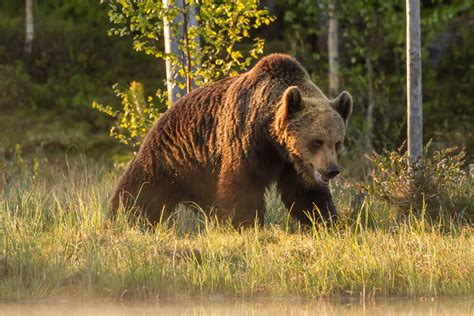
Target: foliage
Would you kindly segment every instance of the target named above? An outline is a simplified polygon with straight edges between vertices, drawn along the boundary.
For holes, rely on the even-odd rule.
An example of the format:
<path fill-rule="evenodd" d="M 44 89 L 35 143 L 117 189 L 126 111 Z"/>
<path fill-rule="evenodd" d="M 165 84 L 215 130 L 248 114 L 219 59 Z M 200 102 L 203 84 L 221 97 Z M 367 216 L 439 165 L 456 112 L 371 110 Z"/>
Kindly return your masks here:
<path fill-rule="evenodd" d="M 337 17 L 339 24 L 340 58 L 339 62 L 341 89 L 350 91 L 356 104 L 353 121 L 358 125 L 351 126 L 353 131 L 348 138 L 352 147 L 362 146 L 364 136 L 367 131 L 365 115 L 367 110 L 368 98 L 368 90 L 372 89 L 374 93 L 375 113 L 375 130 L 379 131 L 375 136 L 373 147 L 380 149 L 389 144 L 394 144 L 399 140 L 400 132 L 403 126 L 403 107 L 387 107 L 386 104 L 403 104 L 404 75 L 403 64 L 404 42 L 404 11 L 399 1 L 355 0 L 357 1 L 338 1 L 336 7 Z M 319 1 L 317 6 L 310 1 L 296 1 L 290 0 L 291 8 L 285 15 L 285 19 L 293 31 L 288 38 L 291 44 L 297 40 L 300 44 L 296 45 L 292 44 L 295 49 L 294 54 L 300 54 L 304 62 L 310 66 L 316 74 L 315 79 L 326 87 L 327 83 L 327 61 L 326 44 L 328 13 L 328 4 L 335 1 L 326 0 Z M 369 73 L 367 62 L 371 63 L 375 73 Z M 369 79 L 373 86 L 369 88 Z M 317 24 L 317 28 L 310 27 Z M 297 36 L 292 35 L 299 32 Z"/>
<path fill-rule="evenodd" d="M 354 1 L 338 1 L 336 10 L 339 23 L 340 57 L 340 74 L 341 88 L 351 92 L 355 101 L 354 113 L 348 132 L 349 145 L 354 150 L 362 146 L 366 128 L 366 110 L 368 102 L 369 78 L 370 74 L 366 63 L 370 60 L 373 70 L 372 78 L 374 97 L 374 135 L 373 146 L 379 153 L 384 149 L 395 150 L 405 140 L 405 106 L 406 102 L 405 81 L 405 6 L 400 1 L 356 0 Z M 472 97 L 466 89 L 472 85 L 472 43 L 469 28 L 462 27 L 473 22 L 468 13 L 474 1 L 455 0 L 450 2 L 440 1 L 424 2 L 421 10 L 423 62 L 423 96 L 425 123 L 425 139 L 435 139 L 443 142 L 439 147 L 455 145 L 472 147 L 468 137 L 453 136 L 468 130 L 466 117 L 470 116 L 472 107 L 467 104 Z M 284 12 L 285 29 L 292 53 L 299 57 L 310 70 L 314 79 L 323 87 L 327 87 L 327 50 L 326 46 L 327 28 L 327 6 L 330 0 L 318 1 L 316 5 L 312 0 L 297 1 L 288 0 Z M 432 63 L 439 58 L 438 64 Z"/>
<path fill-rule="evenodd" d="M 127 40 L 107 37 L 106 12 L 93 0 L 81 1 L 82 5 L 95 13 L 90 15 L 78 7 L 75 15 L 68 9 L 69 1 L 63 5 L 55 1 L 38 1 L 35 11 L 35 34 L 32 54 L 27 58 L 23 55 L 24 27 L 24 1 L 0 2 L 0 125 L 2 129 L 0 140 L 0 156 L 5 155 L 9 157 L 13 154 L 15 144 L 20 143 L 26 154 L 45 149 L 50 155 L 71 148 L 78 148 L 93 156 L 109 155 L 123 149 L 116 145 L 107 134 L 109 121 L 89 106 L 94 99 L 107 104 L 116 99 L 108 87 L 117 80 L 120 84 L 129 83 L 134 77 L 145 84 L 156 81 L 155 74 L 161 71 L 159 67 L 149 67 L 152 60 L 149 56 L 136 55 Z M 95 20 L 100 15 L 100 24 Z"/>
<path fill-rule="evenodd" d="M 35 38 L 31 58 L 23 57 L 24 27 L 24 1 L 2 0 L 0 4 L 0 125 L 4 127 L 0 141 L 0 151 L 13 153 L 15 144 L 21 143 L 25 153 L 35 152 L 34 147 L 46 147 L 62 150 L 78 145 L 90 154 L 111 155 L 110 151 L 130 149 L 116 144 L 107 135 L 114 118 L 110 119 L 89 107 L 94 99 L 100 104 L 113 105 L 117 100 L 110 86 L 117 82 L 119 87 L 127 86 L 133 80 L 143 83 L 145 96 L 152 95 L 156 106 L 163 95 L 155 95 L 155 87 L 165 79 L 165 66 L 151 55 L 136 52 L 132 49 L 134 38 L 141 30 L 130 30 L 130 35 L 107 37 L 107 30 L 112 27 L 117 30 L 127 29 L 127 24 L 108 24 L 107 7 L 94 0 L 52 0 L 35 2 Z M 363 146 L 367 126 L 365 115 L 368 88 L 366 55 L 372 58 L 375 107 L 374 112 L 374 149 L 380 153 L 383 149 L 396 150 L 405 138 L 405 117 L 404 4 L 398 1 L 358 1 L 339 1 L 340 56 L 341 88 L 351 92 L 355 100 L 354 113 L 347 133 L 349 152 L 355 158 L 360 156 L 358 149 Z M 474 135 L 472 129 L 474 81 L 472 19 L 473 0 L 433 1 L 422 1 L 422 20 L 424 134 L 425 140 L 433 139 L 433 147 L 441 148 L 455 145 L 466 149 L 468 162 L 473 162 Z M 327 86 L 326 25 L 327 0 L 275 0 L 272 13 L 279 18 L 268 28 L 252 28 L 252 18 L 246 26 L 249 34 L 233 47 L 232 51 L 241 51 L 244 57 L 239 59 L 242 66 L 254 44 L 251 40 L 257 36 L 265 40 L 267 54 L 275 51 L 294 54 L 304 64 L 317 84 L 325 91 Z M 147 32 L 156 32 L 157 39 L 138 38 L 137 42 L 148 43 L 152 50 L 162 50 L 162 33 L 155 26 L 162 30 L 161 18 L 149 15 L 149 28 L 145 11 L 140 24 L 135 23 Z M 106 2 L 116 4 L 118 13 L 126 1 Z M 220 25 L 209 25 L 210 30 L 214 26 L 215 36 L 219 36 Z M 240 71 L 237 63 L 229 59 L 234 70 Z M 222 19 L 230 19 L 232 12 L 224 12 Z M 129 1 L 135 6 L 147 1 Z M 101 146 L 91 145 L 99 139 Z M 222 44 L 224 58 L 228 54 Z M 375 29 L 376 19 L 380 25 Z M 107 150 L 102 146 L 107 141 Z M 126 88 L 119 88 L 125 94 Z"/>
<path fill-rule="evenodd" d="M 121 99 L 121 103 L 123 107 L 121 111 L 114 111 L 112 107 L 102 105 L 93 101 L 93 107 L 105 114 L 116 119 L 116 124 L 110 129 L 111 136 L 117 139 L 126 145 L 130 145 L 135 148 L 139 148 L 140 144 L 151 125 L 159 118 L 159 113 L 164 110 L 158 106 L 164 103 L 164 99 L 154 106 L 153 96 L 145 97 L 143 85 L 137 82 L 133 81 L 130 86 L 126 91 L 122 91 L 114 84 L 114 90 L 117 96 Z M 163 95 L 159 90 L 157 96 Z"/>
<path fill-rule="evenodd" d="M 184 9 L 176 5 L 165 8 L 162 1 L 154 0 L 139 1 L 131 0 L 123 1 L 109 0 L 109 19 L 117 26 L 109 30 L 109 35 L 128 36 L 133 37 L 133 46 L 135 50 L 155 57 L 159 59 L 171 61 L 173 66 L 177 68 L 180 76 L 193 82 L 193 86 L 199 86 L 224 77 L 234 75 L 240 71 L 245 70 L 263 51 L 264 40 L 255 36 L 249 47 L 244 47 L 243 42 L 249 40 L 252 30 L 271 23 L 275 19 L 264 9 L 259 9 L 259 0 L 223 1 L 219 3 L 212 1 L 185 1 Z M 109 107 L 100 106 L 101 110 L 110 109 L 102 112 L 118 119 L 111 131 L 112 136 L 127 144 L 138 146 L 137 136 L 143 136 L 134 127 L 137 123 L 134 115 L 130 115 L 130 106 L 121 96 L 122 102 L 121 109 L 115 112 Z M 163 46 L 163 19 L 172 20 L 171 36 L 178 46 L 181 55 L 165 54 Z M 166 96 L 160 89 L 156 95 L 161 103 L 157 105 L 149 104 L 140 106 L 144 106 L 155 114 L 166 109 Z M 188 27 L 186 21 L 190 18 L 191 11 L 196 11 L 197 26 Z M 147 120 L 140 124 L 140 128 L 148 128 L 153 121 Z M 187 83 L 182 80 L 175 80 L 182 90 Z M 189 91 L 193 87 L 187 87 Z"/>
<path fill-rule="evenodd" d="M 472 119 L 474 115 L 474 107 L 471 102 L 474 83 L 474 65 L 472 61 L 474 57 L 474 40 L 471 29 L 465 26 L 472 22 L 472 17 L 467 14 L 459 16 L 455 21 L 448 23 L 446 28 L 438 33 L 435 33 L 427 50 L 428 60 L 423 70 L 423 85 L 424 111 L 425 133 L 437 141 L 437 146 L 441 148 L 455 144 L 466 149 L 470 159 L 474 156 L 474 132 L 472 128 Z"/>
<path fill-rule="evenodd" d="M 162 1 L 152 0 L 141 1 L 129 0 L 125 1 L 109 0 L 109 17 L 111 22 L 118 26 L 109 30 L 109 34 L 121 36 L 127 35 L 132 37 L 134 49 L 155 57 L 164 59 L 169 58 L 178 69 L 182 76 L 190 75 L 198 86 L 236 73 L 246 69 L 263 51 L 264 40 L 255 36 L 249 50 L 237 46 L 251 37 L 251 30 L 271 23 L 275 19 L 264 9 L 259 9 L 259 0 L 222 1 L 218 3 L 210 0 L 198 1 L 185 1 L 184 9 L 174 5 L 169 8 L 164 8 Z M 190 68 L 182 64 L 181 56 L 166 55 L 163 50 L 163 18 L 173 21 L 172 30 L 172 37 L 183 54 L 191 53 Z M 197 26 L 192 26 L 183 30 L 184 34 L 180 32 L 186 20 L 178 17 L 186 17 L 190 15 L 192 10 L 196 11 Z"/>
<path fill-rule="evenodd" d="M 457 153 L 454 148 L 430 152 L 427 145 L 425 150 L 424 165 L 414 170 L 406 153 L 402 152 L 402 148 L 395 152 L 386 151 L 382 154 L 375 154 L 371 158 L 374 167 L 371 173 L 372 184 L 369 190 L 375 195 L 400 208 L 402 214 L 407 214 L 412 210 L 419 212 L 428 210 L 427 216 L 433 219 L 444 217 L 458 220 L 467 218 L 474 219 L 473 212 L 472 177 L 463 170 L 465 153 L 461 151 Z"/>
<path fill-rule="evenodd" d="M 327 76 L 328 66 L 326 60 L 327 55 L 325 43 L 323 43 L 327 28 L 325 15 L 328 10 L 329 0 L 317 1 L 317 4 L 312 0 L 287 0 L 287 8 L 285 8 L 282 20 L 286 23 L 285 28 L 287 33 L 285 40 L 289 43 L 290 47 L 289 52 L 303 62 L 307 69 L 320 85 L 327 85 Z"/>
<path fill-rule="evenodd" d="M 104 13 L 97 4 L 97 0 L 70 0 L 66 1 L 60 0 L 47 0 L 49 1 L 34 2 L 34 8 L 36 16 L 36 25 L 38 25 L 38 21 L 42 22 L 43 18 L 49 18 L 60 19 L 69 23 L 67 24 L 80 24 L 85 20 L 86 20 L 95 25 L 103 25 Z M 24 13 L 24 9 L 25 1 L 13 0 L 2 0 L 0 3 L 0 10 L 10 16 L 16 16 L 19 12 Z"/>
<path fill-rule="evenodd" d="M 35 108 L 35 101 L 33 97 L 29 92 L 32 85 L 31 78 L 25 70 L 23 65 L 18 62 L 14 64 L 0 64 L 0 108 L 9 109 L 20 107 L 28 106 L 33 109 Z"/>

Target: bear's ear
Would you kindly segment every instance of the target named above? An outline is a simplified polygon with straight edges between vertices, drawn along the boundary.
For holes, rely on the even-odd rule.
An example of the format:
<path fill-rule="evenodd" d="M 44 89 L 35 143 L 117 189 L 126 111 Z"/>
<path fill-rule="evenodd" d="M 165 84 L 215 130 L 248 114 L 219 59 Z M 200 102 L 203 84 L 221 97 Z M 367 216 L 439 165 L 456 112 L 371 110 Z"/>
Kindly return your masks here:
<path fill-rule="evenodd" d="M 302 110 L 303 110 L 304 106 L 301 94 L 299 90 L 296 86 L 291 86 L 287 88 L 282 97 L 282 103 L 278 110 L 277 109 L 276 125 L 278 129 L 283 129 L 287 122 L 292 118 L 293 118 L 295 114 Z"/>
<path fill-rule="evenodd" d="M 290 117 L 304 108 L 302 101 L 302 97 L 300 92 L 298 88 L 295 86 L 291 86 L 284 92 L 283 97 L 283 105 L 286 111 L 288 117 Z"/>
<path fill-rule="evenodd" d="M 346 126 L 347 126 L 348 120 L 352 111 L 352 107 L 353 103 L 351 95 L 346 91 L 341 92 L 336 98 L 330 101 L 331 106 L 339 113 L 344 121 Z"/>

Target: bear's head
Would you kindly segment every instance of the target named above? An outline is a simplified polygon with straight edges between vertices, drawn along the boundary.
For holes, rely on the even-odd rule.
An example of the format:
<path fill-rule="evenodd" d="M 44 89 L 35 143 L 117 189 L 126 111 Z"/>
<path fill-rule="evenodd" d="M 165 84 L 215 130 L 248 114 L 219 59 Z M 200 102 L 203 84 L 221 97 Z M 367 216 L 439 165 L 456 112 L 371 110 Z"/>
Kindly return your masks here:
<path fill-rule="evenodd" d="M 346 90 L 333 100 L 329 100 L 322 95 L 318 98 L 310 97 L 303 97 L 301 91 L 294 85 L 285 91 L 275 117 L 275 128 L 279 142 L 286 150 L 289 159 L 293 164 L 296 170 L 303 178 L 306 183 L 310 186 L 317 184 L 321 186 L 327 186 L 330 180 L 340 173 L 337 161 L 337 154 L 344 140 L 347 123 L 352 110 L 352 97 Z"/>

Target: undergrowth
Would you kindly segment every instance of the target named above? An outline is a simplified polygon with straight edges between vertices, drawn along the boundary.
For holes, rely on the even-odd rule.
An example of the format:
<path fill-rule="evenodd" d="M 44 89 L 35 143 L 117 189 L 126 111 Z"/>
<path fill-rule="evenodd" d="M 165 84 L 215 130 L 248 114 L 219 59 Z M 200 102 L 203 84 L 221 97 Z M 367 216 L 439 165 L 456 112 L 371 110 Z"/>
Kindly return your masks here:
<path fill-rule="evenodd" d="M 339 183 L 333 189 L 342 218 L 335 224 L 302 228 L 288 216 L 274 187 L 265 194 L 267 211 L 264 226 L 240 231 L 205 216 L 205 212 L 192 205 L 181 205 L 172 220 L 150 228 L 144 219 L 131 223 L 124 211 L 113 224 L 107 212 L 109 194 L 115 183 L 117 172 L 100 164 L 83 159 L 58 166 L 42 161 L 23 161 L 19 151 L 16 162 L 3 161 L 0 167 L 0 300 L 16 300 L 70 297 L 154 300 L 158 298 L 221 295 L 229 297 L 284 296 L 318 297 L 325 296 L 350 296 L 365 297 L 403 295 L 414 296 L 474 295 L 474 233 L 468 218 L 430 217 L 429 203 L 423 203 L 420 212 L 409 212 L 401 219 L 399 206 L 380 198 L 372 191 L 359 192 L 360 186 L 348 181 Z"/>

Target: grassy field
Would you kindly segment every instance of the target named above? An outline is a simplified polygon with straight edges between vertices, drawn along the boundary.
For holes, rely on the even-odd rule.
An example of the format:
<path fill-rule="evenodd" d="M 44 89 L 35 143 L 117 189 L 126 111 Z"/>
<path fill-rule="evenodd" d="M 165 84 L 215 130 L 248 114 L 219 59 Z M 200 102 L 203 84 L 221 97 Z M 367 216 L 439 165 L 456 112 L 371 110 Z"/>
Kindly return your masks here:
<path fill-rule="evenodd" d="M 0 300 L 15 300 L 72 297 L 78 298 L 151 299 L 170 297 L 211 296 L 227 297 L 294 296 L 308 297 L 343 296 L 369 297 L 380 296 L 408 296 L 412 297 L 474 295 L 474 229 L 464 221 L 451 222 L 442 218 L 434 222 L 419 216 L 397 217 L 394 206 L 368 195 L 358 204 L 353 202 L 355 191 L 351 183 L 339 183 L 335 188 L 338 206 L 343 216 L 337 226 L 302 229 L 287 216 L 276 192 L 271 189 L 267 194 L 267 215 L 264 227 L 239 232 L 190 210 L 194 206 L 182 207 L 177 211 L 174 223 L 165 223 L 152 229 L 142 222 L 131 224 L 123 217 L 113 224 L 109 221 L 107 211 L 108 198 L 118 172 L 100 164 L 81 160 L 59 165 L 33 161 L 29 164 L 18 158 L 16 162 L 3 162 L 0 166 Z"/>

